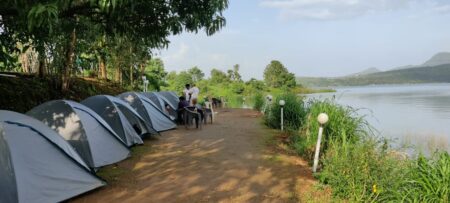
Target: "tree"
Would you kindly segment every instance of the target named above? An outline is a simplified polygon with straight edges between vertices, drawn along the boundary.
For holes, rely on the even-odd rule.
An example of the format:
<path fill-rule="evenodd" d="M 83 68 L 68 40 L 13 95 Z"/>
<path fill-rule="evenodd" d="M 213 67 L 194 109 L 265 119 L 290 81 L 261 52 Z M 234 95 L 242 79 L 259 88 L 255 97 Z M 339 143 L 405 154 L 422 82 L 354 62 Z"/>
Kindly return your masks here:
<path fill-rule="evenodd" d="M 144 1 L 108 0 L 104 1 L 80 0 L 39 1 L 31 0 L 4 0 L 0 5 L 0 62 L 4 67 L 16 61 L 10 54 L 17 51 L 15 47 L 18 42 L 26 43 L 31 40 L 39 54 L 47 53 L 49 47 L 55 48 L 49 52 L 58 54 L 47 57 L 52 58 L 53 65 L 58 67 L 57 72 L 62 78 L 62 88 L 67 90 L 69 80 L 74 68 L 76 52 L 81 50 L 76 49 L 79 41 L 84 39 L 89 42 L 86 33 L 100 36 L 106 36 L 107 40 L 115 38 L 123 38 L 134 46 L 130 47 L 134 53 L 143 51 L 147 55 L 151 55 L 151 49 L 167 47 L 169 43 L 168 37 L 185 31 L 192 32 L 205 31 L 207 35 L 212 35 L 224 26 L 226 22 L 222 12 L 228 7 L 228 0 L 154 1 Z M 137 67 L 145 60 L 138 60 L 122 66 L 130 67 L 129 79 L 133 79 L 133 67 Z M 102 77 L 107 76 L 104 64 L 108 56 L 100 56 L 99 61 Z"/>
<path fill-rule="evenodd" d="M 186 71 L 182 71 L 177 74 L 174 70 L 167 75 L 167 82 L 170 88 L 170 89 L 180 92 L 184 89 L 186 84 L 191 84 L 193 83 L 191 74 L 190 74 Z"/>
<path fill-rule="evenodd" d="M 203 79 L 205 75 L 197 66 L 195 66 L 188 70 L 188 73 L 191 74 L 192 78 L 193 83 L 194 82 L 197 82 Z"/>
<path fill-rule="evenodd" d="M 295 76 L 293 73 L 289 73 L 288 71 L 281 62 L 274 60 L 267 66 L 264 72 L 264 79 L 267 85 L 267 86 L 275 88 L 284 87 L 282 86 L 291 87 L 295 87 L 296 85 Z"/>
<path fill-rule="evenodd" d="M 211 82 L 215 84 L 219 84 L 223 83 L 228 82 L 230 81 L 227 75 L 227 74 L 220 70 L 216 69 L 212 69 L 211 72 L 211 79 L 210 77 Z"/>
<path fill-rule="evenodd" d="M 251 78 L 250 80 L 246 82 L 246 85 L 249 86 L 252 90 L 256 90 L 261 91 L 265 89 L 265 85 L 263 81 L 258 80 L 254 78 Z"/>
<path fill-rule="evenodd" d="M 233 70 L 233 79 L 234 81 L 238 81 L 241 82 L 242 80 L 242 78 L 239 72 L 240 67 L 239 64 L 235 64 L 237 65 L 234 65 Z"/>
<path fill-rule="evenodd" d="M 159 91 L 161 90 L 161 86 L 164 86 L 164 79 L 167 75 L 167 71 L 166 73 L 164 69 L 164 64 L 162 60 L 158 58 L 154 59 L 152 59 L 148 61 L 146 66 L 145 69 L 145 74 L 148 80 L 149 80 L 149 84 L 151 89 Z"/>

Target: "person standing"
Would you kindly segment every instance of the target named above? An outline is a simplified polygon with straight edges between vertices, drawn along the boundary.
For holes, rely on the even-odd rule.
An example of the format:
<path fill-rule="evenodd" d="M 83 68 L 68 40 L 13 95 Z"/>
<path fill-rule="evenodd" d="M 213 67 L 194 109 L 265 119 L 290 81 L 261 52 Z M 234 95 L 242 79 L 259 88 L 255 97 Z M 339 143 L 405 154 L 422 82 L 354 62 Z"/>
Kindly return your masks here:
<path fill-rule="evenodd" d="M 183 91 L 184 96 L 187 101 L 190 102 L 191 98 L 190 97 L 190 84 L 186 84 L 185 87 L 185 89 Z"/>
<path fill-rule="evenodd" d="M 193 84 L 189 91 L 190 95 L 190 104 L 193 105 L 193 102 L 191 102 L 195 99 L 196 101 L 198 98 L 198 96 L 200 92 L 199 88 L 195 85 L 197 84 Z"/>

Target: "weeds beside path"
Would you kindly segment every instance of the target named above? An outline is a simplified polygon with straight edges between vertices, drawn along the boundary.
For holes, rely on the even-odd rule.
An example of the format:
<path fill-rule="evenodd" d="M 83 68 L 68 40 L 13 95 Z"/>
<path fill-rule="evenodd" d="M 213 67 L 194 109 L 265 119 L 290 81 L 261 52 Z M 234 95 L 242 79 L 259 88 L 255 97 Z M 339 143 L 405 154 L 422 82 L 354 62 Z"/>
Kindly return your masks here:
<path fill-rule="evenodd" d="M 302 201 L 303 193 L 310 190 L 315 181 L 306 163 L 297 157 L 278 152 L 267 145 L 267 139 L 273 132 L 260 124 L 259 114 L 250 110 L 237 109 L 220 111 L 214 124 L 203 126 L 202 130 L 180 128 L 174 131 L 166 132 L 157 140 L 146 141 L 145 145 L 134 149 L 133 157 L 118 164 L 104 169 L 99 173 L 110 182 L 108 186 L 75 199 L 74 202 L 298 202 Z"/>

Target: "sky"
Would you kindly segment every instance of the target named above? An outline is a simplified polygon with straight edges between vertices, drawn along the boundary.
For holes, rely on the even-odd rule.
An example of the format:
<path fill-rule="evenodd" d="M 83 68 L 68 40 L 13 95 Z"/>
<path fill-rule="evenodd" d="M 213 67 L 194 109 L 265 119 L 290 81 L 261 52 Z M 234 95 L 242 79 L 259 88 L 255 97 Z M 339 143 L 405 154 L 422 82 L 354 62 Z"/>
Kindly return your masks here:
<path fill-rule="evenodd" d="M 228 23 L 221 31 L 212 36 L 206 36 L 205 32 L 193 33 L 185 33 L 168 38 L 171 42 L 168 48 L 155 51 L 156 56 L 163 60 L 167 71 L 180 71 L 197 66 L 208 75 L 212 68 L 223 70 L 231 69 L 234 64 L 239 64 L 242 77 L 247 80 L 251 78 L 262 79 L 264 70 L 271 60 L 279 60 L 292 72 L 299 76 L 330 77 L 348 75 L 372 67 L 384 70 L 406 65 L 420 65 L 439 52 L 450 52 L 450 0 L 229 0 L 229 8 L 223 13 Z"/>

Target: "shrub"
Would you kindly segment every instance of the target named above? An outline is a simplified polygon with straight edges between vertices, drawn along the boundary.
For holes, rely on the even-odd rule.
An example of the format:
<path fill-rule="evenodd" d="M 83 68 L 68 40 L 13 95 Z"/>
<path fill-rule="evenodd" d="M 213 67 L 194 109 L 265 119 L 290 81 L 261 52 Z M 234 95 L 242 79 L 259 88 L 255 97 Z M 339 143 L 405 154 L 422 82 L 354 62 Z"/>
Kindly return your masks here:
<path fill-rule="evenodd" d="M 255 94 L 253 98 L 254 106 L 253 104 L 253 109 L 258 110 L 256 111 L 261 111 L 263 108 L 265 103 L 265 99 L 262 93 L 260 92 L 259 92 Z"/>
<path fill-rule="evenodd" d="M 429 159 L 421 155 L 414 162 L 411 166 L 405 178 L 401 182 L 401 187 L 390 198 L 396 201 L 409 202 L 450 202 L 450 156 L 448 152 L 443 151 L 441 152 L 436 152 L 433 157 L 429 158 Z"/>
<path fill-rule="evenodd" d="M 324 132 L 322 142 L 321 153 L 327 150 L 331 141 L 341 144 L 344 143 L 353 143 L 357 141 L 362 137 L 364 137 L 369 134 L 372 130 L 368 123 L 367 123 L 363 117 L 357 115 L 356 110 L 350 107 L 346 107 L 338 104 L 331 100 L 326 100 L 322 101 L 316 100 L 312 100 L 308 102 L 308 113 L 301 129 L 301 135 L 299 136 L 293 137 L 293 145 L 297 152 L 309 159 L 312 159 L 318 134 L 319 124 L 316 119 L 320 113 L 326 113 L 329 117 L 329 121 L 324 127 Z"/>
<path fill-rule="evenodd" d="M 390 200 L 390 193 L 399 189 L 401 181 L 403 178 L 408 165 L 408 160 L 400 160 L 390 154 L 383 142 L 383 144 L 373 138 L 369 137 L 360 140 L 354 143 L 330 143 L 330 146 L 323 159 L 323 169 L 319 175 L 320 181 L 331 186 L 335 197 L 349 199 L 351 202 L 356 201 L 362 202 L 379 201 L 384 202 Z"/>
<path fill-rule="evenodd" d="M 306 113 L 305 107 L 302 99 L 296 95 L 292 93 L 286 93 L 277 97 L 272 103 L 269 110 L 265 115 L 265 119 L 266 125 L 273 128 L 280 129 L 281 127 L 280 120 L 281 122 L 281 114 L 280 116 L 281 108 L 278 101 L 285 100 L 284 113 L 284 125 L 286 129 L 295 130 L 299 129 L 302 126 Z"/>

